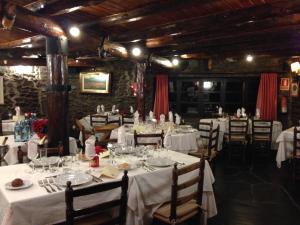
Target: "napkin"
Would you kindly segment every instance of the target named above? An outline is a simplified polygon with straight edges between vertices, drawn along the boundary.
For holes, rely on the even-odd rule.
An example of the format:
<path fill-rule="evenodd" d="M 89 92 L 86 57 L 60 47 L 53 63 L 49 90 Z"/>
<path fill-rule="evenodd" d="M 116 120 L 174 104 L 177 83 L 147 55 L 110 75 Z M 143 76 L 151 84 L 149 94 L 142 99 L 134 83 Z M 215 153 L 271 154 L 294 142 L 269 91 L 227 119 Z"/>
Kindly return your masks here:
<path fill-rule="evenodd" d="M 170 122 L 174 122 L 173 114 L 172 111 L 169 111 L 169 120 Z"/>
<path fill-rule="evenodd" d="M 101 107 L 101 111 L 104 112 L 105 112 L 105 108 L 104 105 L 99 106 Z"/>
<path fill-rule="evenodd" d="M 149 113 L 149 119 L 152 120 L 154 116 L 153 112 L 151 110 Z"/>
<path fill-rule="evenodd" d="M 126 144 L 125 137 L 125 130 L 124 126 L 122 126 L 118 128 L 118 139 L 117 139 L 119 144 Z"/>
<path fill-rule="evenodd" d="M 241 115 L 241 109 L 239 107 L 237 110 L 237 117 L 239 118 Z"/>
<path fill-rule="evenodd" d="M 180 125 L 181 121 L 181 118 L 176 112 L 175 117 L 175 123 L 178 125 Z"/>
<path fill-rule="evenodd" d="M 164 147 L 168 149 L 171 149 L 172 145 L 171 140 L 171 132 L 172 132 L 170 127 L 169 127 L 166 134 L 164 138 Z"/>
<path fill-rule="evenodd" d="M 133 114 L 134 112 L 134 110 L 132 106 L 130 106 L 130 113 Z"/>
<path fill-rule="evenodd" d="M 160 123 L 164 123 L 165 121 L 165 116 L 166 115 L 162 114 L 160 116 Z"/>
<path fill-rule="evenodd" d="M 107 166 L 103 168 L 102 173 L 103 176 L 106 176 L 110 178 L 117 178 L 120 172 L 117 168 L 116 168 L 112 166 L 108 165 Z"/>
<path fill-rule="evenodd" d="M 15 106 L 16 116 L 20 116 L 20 113 L 21 111 L 19 106 L 16 106 L 16 108 Z"/>
<path fill-rule="evenodd" d="M 256 116 L 259 120 L 260 116 L 260 109 L 258 107 L 256 110 Z"/>
<path fill-rule="evenodd" d="M 222 107 L 219 107 L 218 110 L 218 114 L 221 115 L 222 115 Z"/>
<path fill-rule="evenodd" d="M 114 104 L 112 107 L 112 111 L 114 114 L 116 110 L 116 106 Z"/>
<path fill-rule="evenodd" d="M 95 156 L 96 152 L 95 151 L 95 143 L 96 139 L 94 135 L 90 136 L 85 142 L 85 154 L 87 158 L 93 158 L 91 157 Z"/>
<path fill-rule="evenodd" d="M 139 124 L 139 113 L 137 110 L 134 114 L 134 124 Z"/>
<path fill-rule="evenodd" d="M 245 108 L 242 107 L 241 110 L 241 115 L 244 117 L 246 117 L 246 112 Z"/>
<path fill-rule="evenodd" d="M 96 109 L 97 114 L 99 114 L 101 112 L 101 108 L 99 104 Z"/>

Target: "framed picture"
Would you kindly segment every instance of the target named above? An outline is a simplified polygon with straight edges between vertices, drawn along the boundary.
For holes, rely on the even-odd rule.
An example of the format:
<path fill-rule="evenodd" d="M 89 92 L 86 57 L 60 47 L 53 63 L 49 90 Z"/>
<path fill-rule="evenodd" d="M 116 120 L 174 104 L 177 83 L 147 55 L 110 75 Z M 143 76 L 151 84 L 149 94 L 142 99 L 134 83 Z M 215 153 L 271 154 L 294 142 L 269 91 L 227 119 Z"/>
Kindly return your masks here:
<path fill-rule="evenodd" d="M 291 83 L 291 93 L 290 91 L 291 95 L 291 96 L 296 97 L 298 97 L 299 89 L 299 83 L 295 81 Z"/>
<path fill-rule="evenodd" d="M 86 72 L 80 73 L 80 83 L 81 93 L 97 93 L 106 94 L 110 93 L 111 80 L 111 76 L 110 73 L 101 71 L 97 72 Z"/>
<path fill-rule="evenodd" d="M 3 76 L 0 76 L 0 104 L 4 104 L 4 91 L 3 80 Z"/>
<path fill-rule="evenodd" d="M 280 83 L 280 91 L 289 91 L 290 82 L 289 78 L 281 78 Z"/>

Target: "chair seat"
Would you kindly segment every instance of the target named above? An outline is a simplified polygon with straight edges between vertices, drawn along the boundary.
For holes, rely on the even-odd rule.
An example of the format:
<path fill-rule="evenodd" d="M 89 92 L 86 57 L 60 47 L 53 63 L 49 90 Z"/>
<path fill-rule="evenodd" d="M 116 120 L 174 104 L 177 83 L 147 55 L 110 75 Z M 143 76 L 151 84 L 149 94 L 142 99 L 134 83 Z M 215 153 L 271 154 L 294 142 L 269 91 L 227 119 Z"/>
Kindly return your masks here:
<path fill-rule="evenodd" d="M 196 202 L 195 200 L 191 200 L 177 207 L 176 211 L 177 217 L 176 223 L 180 223 L 185 221 L 191 218 L 197 214 L 201 208 Z M 169 218 L 170 218 L 170 210 L 171 206 L 170 203 L 166 203 L 156 210 L 153 216 L 153 217 L 162 221 L 169 224 L 172 224 Z"/>
<path fill-rule="evenodd" d="M 254 137 L 254 141 L 270 141 L 270 137 L 265 135 L 255 135 Z"/>
<path fill-rule="evenodd" d="M 209 157 L 208 153 L 208 149 L 206 148 L 202 149 L 200 149 L 196 151 L 193 151 L 189 152 L 189 155 L 194 156 L 200 158 L 202 157 L 202 153 L 206 159 L 210 160 L 214 159 L 217 155 L 217 151 L 212 150 L 211 152 L 211 156 Z"/>
<path fill-rule="evenodd" d="M 73 224 L 76 225 L 99 225 L 104 224 L 109 221 L 111 220 L 111 216 L 106 213 L 98 213 L 91 216 L 76 220 L 77 221 Z"/>
<path fill-rule="evenodd" d="M 247 140 L 244 135 L 231 135 L 230 143 L 231 142 L 240 142 L 244 144 L 246 144 Z M 229 139 L 228 140 L 229 142 Z"/>

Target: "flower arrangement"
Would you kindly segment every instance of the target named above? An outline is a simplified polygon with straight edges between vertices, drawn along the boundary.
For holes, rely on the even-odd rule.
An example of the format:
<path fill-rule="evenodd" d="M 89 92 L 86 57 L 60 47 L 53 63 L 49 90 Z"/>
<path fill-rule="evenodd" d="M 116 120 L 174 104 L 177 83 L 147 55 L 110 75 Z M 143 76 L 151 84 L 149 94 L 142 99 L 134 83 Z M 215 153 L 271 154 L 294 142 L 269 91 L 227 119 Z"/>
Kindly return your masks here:
<path fill-rule="evenodd" d="M 38 137 L 42 139 L 47 133 L 48 129 L 47 124 L 48 126 L 48 119 L 37 119 L 39 120 L 35 120 L 32 124 L 32 129 L 38 136 Z"/>

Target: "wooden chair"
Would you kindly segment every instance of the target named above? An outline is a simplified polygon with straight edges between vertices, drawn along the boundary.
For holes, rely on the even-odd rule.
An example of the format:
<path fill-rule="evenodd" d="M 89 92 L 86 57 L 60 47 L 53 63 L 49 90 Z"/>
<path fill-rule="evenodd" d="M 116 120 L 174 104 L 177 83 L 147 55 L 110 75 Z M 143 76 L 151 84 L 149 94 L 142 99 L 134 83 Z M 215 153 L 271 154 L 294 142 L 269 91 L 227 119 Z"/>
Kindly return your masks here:
<path fill-rule="evenodd" d="M 95 114 L 91 114 L 90 117 L 90 124 L 92 127 L 98 125 L 106 125 L 108 122 L 108 115 Z"/>
<path fill-rule="evenodd" d="M 300 178 L 300 167 L 299 169 L 300 161 L 300 127 L 295 127 L 294 130 L 293 150 L 292 155 L 292 159 L 291 157 L 292 163 L 292 172 L 293 180 L 299 180 Z"/>
<path fill-rule="evenodd" d="M 271 148 L 272 141 L 273 121 L 267 120 L 257 120 L 253 119 L 252 122 L 252 133 L 251 137 L 252 147 L 252 162 L 254 162 L 256 158 L 260 155 L 267 157 L 269 157 Z"/>
<path fill-rule="evenodd" d="M 66 210 L 66 225 L 72 225 L 76 224 L 81 225 L 98 225 L 111 224 L 125 225 L 126 221 L 127 200 L 128 180 L 127 171 L 124 171 L 124 175 L 122 179 L 123 180 L 89 186 L 84 188 L 74 190 L 71 185 L 70 181 L 67 182 L 67 187 L 65 192 Z M 102 203 L 96 205 L 81 209 L 75 209 L 73 204 L 74 198 L 81 197 L 98 193 L 112 190 L 117 188 L 121 188 L 121 194 L 120 199 L 118 199 Z M 114 207 L 119 207 L 118 215 L 115 217 L 109 217 L 107 211 L 109 209 L 116 208 Z"/>
<path fill-rule="evenodd" d="M 85 150 L 85 142 L 93 133 L 93 131 L 86 131 L 84 126 L 82 125 L 78 119 L 75 120 L 75 125 L 76 129 L 80 131 L 82 135 L 82 140 L 80 141 L 79 142 L 82 148 L 84 154 Z"/>
<path fill-rule="evenodd" d="M 135 129 L 134 132 L 134 141 L 135 147 L 141 145 L 152 145 L 156 146 L 160 141 L 162 148 L 163 146 L 164 134 L 163 129 L 161 133 L 143 134 L 138 134 Z M 140 143 L 139 138 L 147 139 L 150 141 L 145 141 L 141 142 Z M 155 139 L 156 142 L 155 143 L 153 139 Z"/>
<path fill-rule="evenodd" d="M 6 145 L 6 143 L 8 139 L 8 137 L 5 137 L 2 143 L 0 143 L 0 167 L 2 164 L 2 160 L 4 163 L 4 157 L 8 150 L 8 145 Z"/>
<path fill-rule="evenodd" d="M 193 218 L 197 220 L 192 224 L 201 224 L 202 209 L 201 208 L 202 203 L 203 187 L 204 177 L 205 161 L 203 157 L 202 157 L 199 162 L 190 165 L 182 168 L 178 169 L 176 164 L 174 165 L 173 174 L 173 181 L 171 191 L 171 202 L 164 204 L 154 212 L 153 217 L 153 224 L 158 224 L 155 222 L 160 222 L 164 224 L 172 224 L 172 225 L 184 223 Z M 196 170 L 200 170 L 199 171 L 196 176 L 187 181 L 178 184 L 179 177 Z M 197 190 L 185 196 L 179 197 L 179 193 L 193 185 L 197 185 Z"/>
<path fill-rule="evenodd" d="M 231 162 L 233 154 L 234 155 L 241 155 L 244 163 L 246 159 L 246 151 L 248 144 L 248 126 L 249 124 L 248 119 L 231 119 L 230 117 L 229 122 L 228 145 L 229 157 L 229 162 Z"/>
<path fill-rule="evenodd" d="M 134 124 L 134 120 L 133 115 L 129 116 L 131 115 L 123 115 L 122 118 L 122 125 L 127 124 Z"/>
<path fill-rule="evenodd" d="M 116 125 L 121 126 L 121 119 L 119 116 L 118 119 L 112 120 L 108 120 L 108 124 L 118 124 Z"/>
<path fill-rule="evenodd" d="M 209 138 L 210 131 L 212 130 L 213 126 L 213 122 L 212 120 L 209 122 L 201 122 L 200 120 L 199 124 L 198 129 L 200 132 L 200 137 L 201 139 L 205 139 L 208 140 Z"/>

